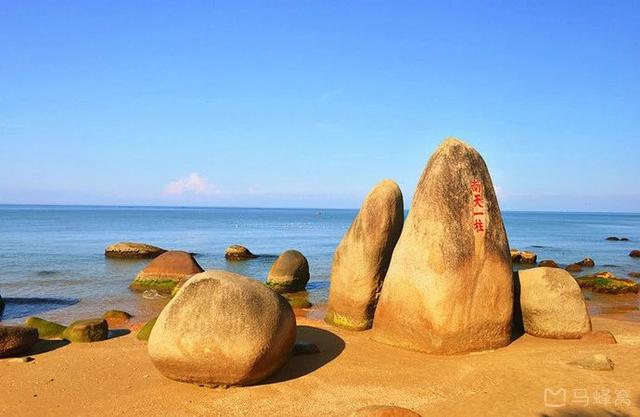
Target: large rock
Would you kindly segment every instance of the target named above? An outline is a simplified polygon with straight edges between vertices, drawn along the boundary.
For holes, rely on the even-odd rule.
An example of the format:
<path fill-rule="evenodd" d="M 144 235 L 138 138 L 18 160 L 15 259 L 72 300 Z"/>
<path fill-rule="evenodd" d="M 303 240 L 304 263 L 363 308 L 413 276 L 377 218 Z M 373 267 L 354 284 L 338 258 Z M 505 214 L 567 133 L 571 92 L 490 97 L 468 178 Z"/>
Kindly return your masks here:
<path fill-rule="evenodd" d="M 6 326 L 0 325 L 0 357 L 5 357 L 17 355 L 28 351 L 38 340 L 38 332 L 36 329 L 22 326 Z"/>
<path fill-rule="evenodd" d="M 191 254 L 181 251 L 169 251 L 159 256 L 152 261 L 140 272 L 139 272 L 129 287 L 135 291 L 144 291 L 150 289 L 154 289 L 162 293 L 171 293 L 172 289 L 181 281 L 197 273 L 204 271 Z"/>
<path fill-rule="evenodd" d="M 226 249 L 225 254 L 225 259 L 233 261 L 239 261 L 251 259 L 258 257 L 253 254 L 250 250 L 243 246 L 239 245 L 231 245 Z"/>
<path fill-rule="evenodd" d="M 266 284 L 274 290 L 278 292 L 295 292 L 304 290 L 310 277 L 308 261 L 302 253 L 296 250 L 287 250 L 279 256 L 272 266 L 269 272 Z"/>
<path fill-rule="evenodd" d="M 154 258 L 168 251 L 167 250 L 151 245 L 142 243 L 126 242 L 121 242 L 108 246 L 105 250 L 105 256 L 113 258 L 139 259 L 146 258 Z"/>
<path fill-rule="evenodd" d="M 485 163 L 477 151 L 457 139 L 448 139 L 439 147 L 431 158 L 418 184 L 409 214 L 391 260 L 375 314 L 373 327 L 375 339 L 388 344 L 426 352 L 450 354 L 497 348 L 508 344 L 510 340 L 513 296 L 512 267 L 507 238 L 492 182 Z"/>
<path fill-rule="evenodd" d="M 511 249 L 510 252 L 512 263 L 516 264 L 535 265 L 537 260 L 537 254 L 533 252 L 527 251 L 521 251 L 517 249 Z"/>
<path fill-rule="evenodd" d="M 66 327 L 60 324 L 37 317 L 28 317 L 25 321 L 25 326 L 36 329 L 38 332 L 39 338 L 44 339 L 60 339 Z"/>
<path fill-rule="evenodd" d="M 548 268 L 542 267 L 522 271 L 518 271 L 520 294 L 519 298 L 521 309 L 522 319 L 526 333 L 539 337 L 565 339 L 577 339 L 591 331 L 591 324 L 586 305 L 580 288 L 573 277 L 567 272 L 558 268 Z"/>
<path fill-rule="evenodd" d="M 223 271 L 207 271 L 191 278 L 161 312 L 154 326 L 149 339 L 148 351 L 155 366 L 166 376 L 175 380 L 206 385 L 245 385 L 259 382 L 278 370 L 290 358 L 296 335 L 296 322 L 292 309 L 284 298 L 257 281 L 235 274 Z"/>
<path fill-rule="evenodd" d="M 62 337 L 67 340 L 74 343 L 84 343 L 95 342 L 105 340 L 108 338 L 108 325 L 105 319 L 101 318 L 78 320 L 69 325 L 62 333 Z"/>
<path fill-rule="evenodd" d="M 324 319 L 331 324 L 353 330 L 364 330 L 371 327 L 377 302 L 393 251 L 402 230 L 404 215 L 402 194 L 397 184 L 390 180 L 383 180 L 367 195 L 358 214 L 335 251 L 331 273 L 331 280 L 327 315 Z"/>

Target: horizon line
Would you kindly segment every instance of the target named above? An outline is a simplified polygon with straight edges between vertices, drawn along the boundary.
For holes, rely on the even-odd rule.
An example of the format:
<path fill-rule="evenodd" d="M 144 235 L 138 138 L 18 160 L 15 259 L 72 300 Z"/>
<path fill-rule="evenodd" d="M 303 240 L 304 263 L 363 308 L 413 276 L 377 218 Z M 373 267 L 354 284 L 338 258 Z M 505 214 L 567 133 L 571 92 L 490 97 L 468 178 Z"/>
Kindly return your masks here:
<path fill-rule="evenodd" d="M 268 210 L 359 210 L 360 207 L 349 208 L 327 207 L 271 207 L 249 206 L 206 206 L 188 205 L 184 206 L 176 205 L 139 205 L 133 204 L 129 205 L 115 204 L 61 204 L 57 203 L 43 204 L 17 203 L 0 203 L 0 207 L 8 207 L 12 206 L 23 207 L 55 207 L 116 208 L 145 208 L 168 209 L 245 209 Z M 500 210 L 505 213 L 511 212 L 522 213 L 554 213 L 577 214 L 623 214 L 638 215 L 640 212 L 616 211 L 586 211 L 564 210 Z M 405 208 L 404 211 L 408 212 L 410 208 Z"/>

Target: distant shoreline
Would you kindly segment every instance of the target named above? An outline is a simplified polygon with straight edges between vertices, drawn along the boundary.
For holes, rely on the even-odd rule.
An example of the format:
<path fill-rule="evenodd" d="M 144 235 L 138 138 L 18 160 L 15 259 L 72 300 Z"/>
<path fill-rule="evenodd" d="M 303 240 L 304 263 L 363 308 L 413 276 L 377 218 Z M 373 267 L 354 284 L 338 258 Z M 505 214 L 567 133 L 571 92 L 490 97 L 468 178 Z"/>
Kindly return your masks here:
<path fill-rule="evenodd" d="M 201 210 L 205 209 L 210 210 L 285 210 L 308 211 L 330 210 L 331 211 L 356 211 L 360 208 L 306 207 L 268 207 L 246 206 L 202 206 L 138 205 L 119 205 L 63 204 L 18 204 L 0 203 L 0 209 L 13 208 L 63 208 L 106 209 L 142 209 Z M 543 210 L 539 211 L 535 210 L 503 210 L 502 213 L 523 213 L 546 214 L 583 214 L 606 215 L 640 215 L 640 212 L 610 211 L 558 211 Z M 409 211 L 406 208 L 405 212 Z"/>

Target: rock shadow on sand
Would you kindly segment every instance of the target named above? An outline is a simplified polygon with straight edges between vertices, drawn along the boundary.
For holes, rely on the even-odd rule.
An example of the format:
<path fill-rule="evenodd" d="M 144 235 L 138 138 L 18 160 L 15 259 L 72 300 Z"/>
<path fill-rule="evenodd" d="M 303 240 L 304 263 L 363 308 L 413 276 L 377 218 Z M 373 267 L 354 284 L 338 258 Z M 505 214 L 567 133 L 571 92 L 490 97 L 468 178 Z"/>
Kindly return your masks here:
<path fill-rule="evenodd" d="M 343 339 L 331 332 L 323 329 L 302 325 L 304 326 L 297 326 L 297 333 L 296 342 L 310 342 L 316 344 L 321 352 L 307 355 L 292 356 L 286 364 L 277 373 L 257 385 L 264 385 L 282 382 L 292 380 L 309 374 L 320 368 L 333 360 L 341 354 L 345 347 L 345 343 Z"/>
<path fill-rule="evenodd" d="M 30 355 L 36 355 L 45 353 L 53 351 L 63 347 L 71 343 L 67 340 L 61 339 L 53 339 L 51 340 L 41 339 L 25 354 Z"/>

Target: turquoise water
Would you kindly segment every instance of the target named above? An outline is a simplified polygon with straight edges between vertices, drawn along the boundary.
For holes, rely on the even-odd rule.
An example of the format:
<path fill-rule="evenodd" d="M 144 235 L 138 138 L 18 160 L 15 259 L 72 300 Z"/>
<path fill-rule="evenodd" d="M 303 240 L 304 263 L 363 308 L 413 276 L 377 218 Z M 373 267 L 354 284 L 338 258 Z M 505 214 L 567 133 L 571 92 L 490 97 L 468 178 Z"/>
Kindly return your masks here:
<path fill-rule="evenodd" d="M 148 261 L 132 261 L 112 260 L 104 257 L 104 247 L 119 241 L 139 241 L 171 249 L 179 249 L 197 253 L 197 261 L 206 269 L 223 269 L 264 280 L 275 257 L 284 250 L 294 248 L 303 252 L 310 262 L 311 278 L 308 289 L 312 303 L 326 302 L 331 261 L 334 249 L 356 214 L 355 210 L 296 209 L 182 208 L 81 207 L 66 206 L 0 206 L 0 293 L 7 303 L 4 321 L 16 321 L 33 314 L 64 321 L 91 315 L 99 315 L 106 310 L 116 308 L 130 311 L 140 316 L 150 316 L 167 300 L 146 298 L 127 289 L 128 285 L 136 274 Z M 575 262 L 587 257 L 593 258 L 597 265 L 592 271 L 609 270 L 624 278 L 630 271 L 640 271 L 640 259 L 629 258 L 628 253 L 633 249 L 640 249 L 640 214 L 537 213 L 529 212 L 506 212 L 504 218 L 512 248 L 531 250 L 539 254 L 539 259 L 552 259 L 564 264 Z M 231 244 L 243 244 L 262 257 L 244 262 L 227 262 L 224 258 L 224 249 Z M 628 237 L 630 242 L 612 242 L 604 240 L 608 236 Z"/>

